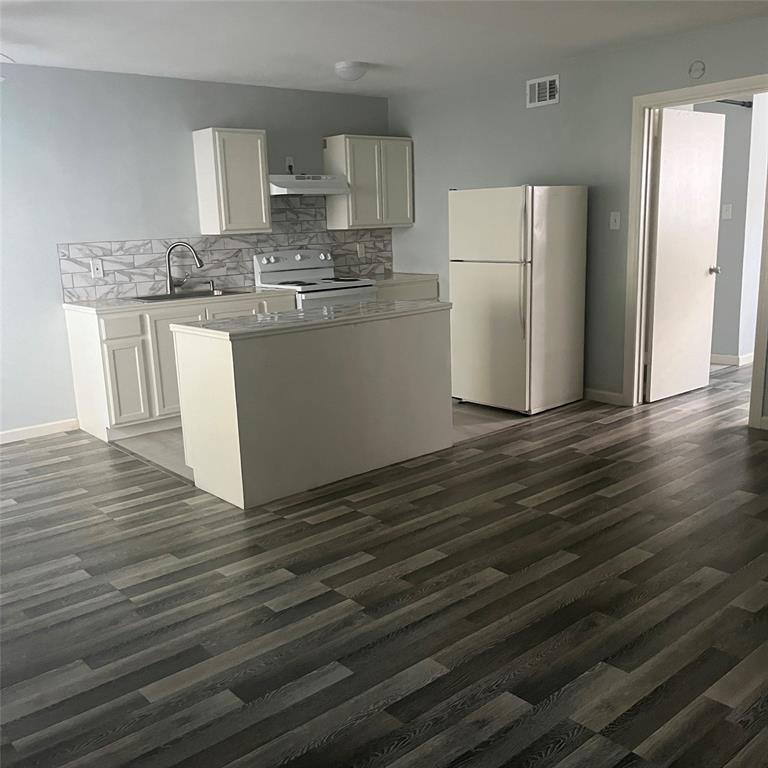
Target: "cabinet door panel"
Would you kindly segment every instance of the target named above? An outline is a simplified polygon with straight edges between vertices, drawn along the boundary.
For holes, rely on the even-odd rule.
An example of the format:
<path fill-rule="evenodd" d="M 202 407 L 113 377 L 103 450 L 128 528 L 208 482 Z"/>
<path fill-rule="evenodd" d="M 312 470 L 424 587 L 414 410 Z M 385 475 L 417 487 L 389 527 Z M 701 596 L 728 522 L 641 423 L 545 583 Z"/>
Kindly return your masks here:
<path fill-rule="evenodd" d="M 412 145 L 410 141 L 381 139 L 381 166 L 383 209 L 383 224 L 388 225 L 410 225 L 413 221 L 412 184 Z"/>
<path fill-rule="evenodd" d="M 105 342 L 104 346 L 108 388 L 108 396 L 110 415 L 110 426 L 144 420 L 151 417 L 147 393 L 147 387 L 143 343 L 142 338 Z"/>
<path fill-rule="evenodd" d="M 222 228 L 224 232 L 241 231 L 260 231 L 271 227 L 270 201 L 267 177 L 266 144 L 265 134 L 257 132 L 218 131 L 216 136 L 220 180 Z"/>
<path fill-rule="evenodd" d="M 156 413 L 159 417 L 179 413 L 179 397 L 173 336 L 169 328 L 171 324 L 197 321 L 205 319 L 204 308 L 199 310 L 148 316 L 150 331 L 150 340 L 152 351 L 152 376 L 155 399 Z"/>
<path fill-rule="evenodd" d="M 352 226 L 373 226 L 381 224 L 383 220 L 381 189 L 381 180 L 380 143 L 377 138 L 347 138 L 347 161 L 350 183 L 352 190 L 350 197 L 350 222 Z"/>

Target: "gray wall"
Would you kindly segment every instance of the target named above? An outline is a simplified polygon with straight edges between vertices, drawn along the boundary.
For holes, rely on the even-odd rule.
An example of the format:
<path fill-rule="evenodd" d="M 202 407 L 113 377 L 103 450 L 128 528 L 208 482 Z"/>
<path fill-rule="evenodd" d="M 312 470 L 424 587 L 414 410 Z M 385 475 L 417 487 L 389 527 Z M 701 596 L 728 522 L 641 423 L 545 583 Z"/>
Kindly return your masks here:
<path fill-rule="evenodd" d="M 209 126 L 265 128 L 268 132 L 270 167 L 282 173 L 284 156 L 291 154 L 299 170 L 318 171 L 322 166 L 321 136 L 342 132 L 385 133 L 387 126 L 387 104 L 385 99 L 15 65 L 5 69 L 6 80 L 0 86 L 2 101 L 2 208 L 0 252 L 2 379 L 0 383 L 0 430 L 73 418 L 75 413 L 56 252 L 57 242 L 139 239 L 198 232 L 191 130 Z"/>
<path fill-rule="evenodd" d="M 729 220 L 720 219 L 717 262 L 723 271 L 717 278 L 713 327 L 712 354 L 735 356 L 740 354 L 742 292 L 744 259 L 744 237 L 746 218 L 747 188 L 752 110 L 738 106 L 719 103 L 696 104 L 694 110 L 725 115 L 725 132 L 721 200 L 721 205 L 729 204 L 733 205 L 733 217 Z M 752 285 L 755 295 L 758 286 Z"/>
<path fill-rule="evenodd" d="M 589 387 L 620 393 L 622 376 L 627 241 L 626 236 L 632 96 L 689 86 L 688 66 L 693 59 L 703 59 L 708 67 L 703 83 L 768 72 L 768 17 L 745 22 L 697 30 L 689 33 L 652 38 L 629 45 L 584 54 L 564 61 L 543 60 L 522 71 L 500 73 L 498 78 L 476 83 L 472 90 L 397 97 L 390 100 L 390 131 L 414 136 L 416 225 L 410 230 L 394 232 L 395 270 L 439 271 L 443 287 L 447 282 L 447 192 L 448 188 L 522 184 L 588 184 L 590 190 L 586 381 Z M 524 102 L 524 80 L 556 72 L 561 75 L 561 104 L 526 110 Z M 622 230 L 609 231 L 608 222 L 612 209 L 622 213 Z"/>

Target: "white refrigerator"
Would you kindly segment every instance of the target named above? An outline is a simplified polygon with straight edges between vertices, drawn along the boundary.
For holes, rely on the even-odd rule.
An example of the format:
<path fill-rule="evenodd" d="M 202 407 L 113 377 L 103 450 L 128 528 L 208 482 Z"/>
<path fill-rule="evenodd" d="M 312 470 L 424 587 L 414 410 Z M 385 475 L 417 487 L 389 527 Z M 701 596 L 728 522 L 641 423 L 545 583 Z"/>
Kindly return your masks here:
<path fill-rule="evenodd" d="M 521 186 L 504 188 L 450 190 L 449 199 L 450 300 L 453 304 L 451 325 L 453 397 L 467 401 L 532 414 L 583 398 L 587 191 L 583 186 Z"/>

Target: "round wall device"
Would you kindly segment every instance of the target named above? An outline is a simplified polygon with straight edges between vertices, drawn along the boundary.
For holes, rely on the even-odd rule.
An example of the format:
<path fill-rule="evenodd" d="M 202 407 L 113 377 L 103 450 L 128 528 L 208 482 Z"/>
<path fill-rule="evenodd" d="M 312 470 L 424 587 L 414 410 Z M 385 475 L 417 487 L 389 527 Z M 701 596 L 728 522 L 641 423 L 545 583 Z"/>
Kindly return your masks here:
<path fill-rule="evenodd" d="M 689 76 L 692 79 L 698 80 L 704 75 L 706 70 L 705 63 L 701 60 L 694 60 L 690 65 L 688 70 Z"/>

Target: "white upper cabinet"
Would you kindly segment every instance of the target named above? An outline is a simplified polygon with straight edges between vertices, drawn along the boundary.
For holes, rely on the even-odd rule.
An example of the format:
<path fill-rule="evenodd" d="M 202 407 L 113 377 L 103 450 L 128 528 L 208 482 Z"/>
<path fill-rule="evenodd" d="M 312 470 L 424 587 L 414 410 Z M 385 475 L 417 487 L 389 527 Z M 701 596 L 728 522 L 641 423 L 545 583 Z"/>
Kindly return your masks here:
<path fill-rule="evenodd" d="M 208 128 L 193 132 L 193 138 L 201 234 L 245 233 L 271 231 L 271 218 L 266 139 L 266 131 L 253 129 L 239 129 Z"/>
<path fill-rule="evenodd" d="M 405 226 L 413 224 L 413 197 L 412 142 L 411 138 L 339 135 L 325 138 L 324 161 L 326 173 L 345 176 L 350 184 L 350 195 L 329 195 L 326 201 L 328 229 L 348 229 Z"/>

